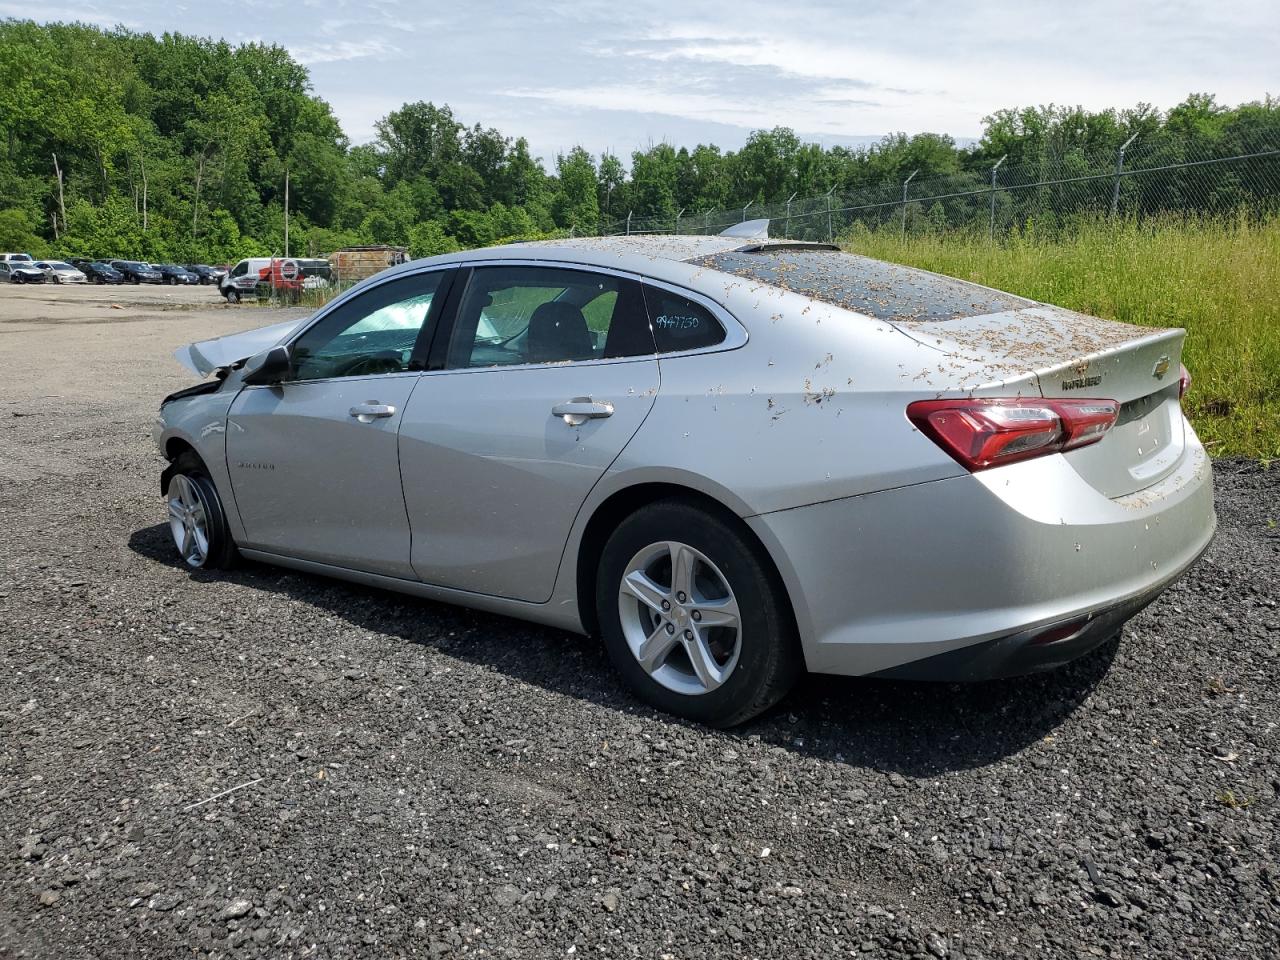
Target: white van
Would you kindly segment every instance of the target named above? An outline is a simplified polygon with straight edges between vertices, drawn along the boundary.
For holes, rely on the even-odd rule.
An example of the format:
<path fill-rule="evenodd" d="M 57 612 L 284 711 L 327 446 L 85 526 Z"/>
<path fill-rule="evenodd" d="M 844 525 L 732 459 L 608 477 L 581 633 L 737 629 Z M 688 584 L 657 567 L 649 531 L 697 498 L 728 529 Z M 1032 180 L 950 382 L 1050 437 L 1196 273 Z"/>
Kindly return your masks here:
<path fill-rule="evenodd" d="M 231 303 L 238 303 L 245 294 L 253 294 L 259 279 L 259 271 L 270 266 L 272 262 L 271 257 L 241 259 L 219 282 L 219 292 Z"/>
<path fill-rule="evenodd" d="M 27 253 L 0 253 L 0 262 L 34 262 L 32 256 Z"/>

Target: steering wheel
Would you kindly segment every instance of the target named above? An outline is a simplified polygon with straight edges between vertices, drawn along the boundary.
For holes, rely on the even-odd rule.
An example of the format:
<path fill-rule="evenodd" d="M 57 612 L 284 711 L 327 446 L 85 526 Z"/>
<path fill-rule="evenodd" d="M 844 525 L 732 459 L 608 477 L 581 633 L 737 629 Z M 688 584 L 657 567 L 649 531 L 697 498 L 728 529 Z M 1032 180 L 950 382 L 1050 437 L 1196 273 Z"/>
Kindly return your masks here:
<path fill-rule="evenodd" d="M 377 353 L 359 356 L 346 363 L 339 366 L 332 375 L 336 377 L 343 377 L 380 374 L 401 372 L 404 368 L 401 351 L 389 350 Z"/>

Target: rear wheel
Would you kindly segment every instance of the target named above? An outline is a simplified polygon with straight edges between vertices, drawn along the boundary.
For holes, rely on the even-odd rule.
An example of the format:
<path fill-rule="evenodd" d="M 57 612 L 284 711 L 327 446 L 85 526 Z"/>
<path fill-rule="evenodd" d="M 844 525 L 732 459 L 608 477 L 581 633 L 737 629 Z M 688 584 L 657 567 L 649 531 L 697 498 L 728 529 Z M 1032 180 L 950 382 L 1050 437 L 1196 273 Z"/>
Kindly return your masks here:
<path fill-rule="evenodd" d="M 170 532 L 183 562 L 195 569 L 205 568 L 224 569 L 234 564 L 237 554 L 216 487 L 193 457 L 170 480 L 166 494 Z"/>
<path fill-rule="evenodd" d="M 801 662 L 794 626 L 777 578 L 741 530 L 692 504 L 665 500 L 641 509 L 621 524 L 604 548 L 597 577 L 597 612 L 608 654 L 630 688 L 645 701 L 667 712 L 718 727 L 734 726 L 768 709 L 786 693 L 800 672 Z"/>

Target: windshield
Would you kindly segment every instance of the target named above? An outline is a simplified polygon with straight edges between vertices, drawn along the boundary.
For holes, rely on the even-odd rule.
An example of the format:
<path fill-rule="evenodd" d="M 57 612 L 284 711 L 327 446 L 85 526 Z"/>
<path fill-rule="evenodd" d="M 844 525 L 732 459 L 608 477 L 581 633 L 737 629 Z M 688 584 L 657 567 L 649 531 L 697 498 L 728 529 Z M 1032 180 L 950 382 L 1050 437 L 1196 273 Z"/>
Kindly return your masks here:
<path fill-rule="evenodd" d="M 728 252 L 690 260 L 693 264 L 779 288 L 881 320 L 894 321 L 942 321 L 1020 309 L 1031 305 L 1031 301 L 959 280 L 839 251 L 791 249 L 754 252 Z"/>
<path fill-rule="evenodd" d="M 53 262 L 50 265 L 54 270 L 67 271 L 76 269 L 69 264 L 64 262 Z"/>

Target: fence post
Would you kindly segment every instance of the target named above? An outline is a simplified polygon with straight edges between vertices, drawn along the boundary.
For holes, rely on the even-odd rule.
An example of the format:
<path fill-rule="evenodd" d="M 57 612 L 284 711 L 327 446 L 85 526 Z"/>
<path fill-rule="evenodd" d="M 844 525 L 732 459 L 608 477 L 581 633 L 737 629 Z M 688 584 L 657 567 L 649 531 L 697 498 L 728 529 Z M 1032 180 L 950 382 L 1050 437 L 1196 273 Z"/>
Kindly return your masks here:
<path fill-rule="evenodd" d="M 834 238 L 832 214 L 832 195 L 836 187 L 833 185 L 826 193 L 826 205 L 828 232 L 828 243 L 834 243 Z"/>
<path fill-rule="evenodd" d="M 741 222 L 746 222 L 746 214 L 749 207 L 753 205 L 755 201 L 749 201 L 742 209 L 742 213 Z"/>
<path fill-rule="evenodd" d="M 704 214 L 704 234 L 709 234 L 709 220 L 712 208 L 709 208 Z"/>
<path fill-rule="evenodd" d="M 994 240 L 996 208 L 997 173 L 999 168 L 1007 157 L 1007 154 L 1000 158 L 993 167 L 991 171 L 990 221 L 989 228 L 989 239 Z"/>
<path fill-rule="evenodd" d="M 1113 186 L 1110 215 L 1113 219 L 1117 216 L 1121 180 L 1125 151 L 1139 135 L 1135 133 L 1120 147 L 1117 153 L 1116 165 Z"/>
<path fill-rule="evenodd" d="M 791 204 L 798 192 L 795 190 L 786 202 L 786 218 L 784 232 L 784 237 L 790 238 L 791 234 L 790 230 L 791 214 Z"/>
<path fill-rule="evenodd" d="M 902 210 L 901 224 L 902 236 L 905 240 L 906 233 L 907 217 L 908 190 L 910 182 L 918 173 L 918 169 L 915 169 L 903 183 Z"/>
<path fill-rule="evenodd" d="M 681 218 L 686 208 L 680 208 L 675 218 L 674 229 L 674 234 L 679 234 L 679 226 Z"/>
<path fill-rule="evenodd" d="M 626 220 L 626 235 L 630 235 L 631 231 L 631 225 L 632 215 L 633 211 L 629 211 Z"/>

